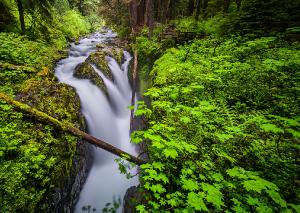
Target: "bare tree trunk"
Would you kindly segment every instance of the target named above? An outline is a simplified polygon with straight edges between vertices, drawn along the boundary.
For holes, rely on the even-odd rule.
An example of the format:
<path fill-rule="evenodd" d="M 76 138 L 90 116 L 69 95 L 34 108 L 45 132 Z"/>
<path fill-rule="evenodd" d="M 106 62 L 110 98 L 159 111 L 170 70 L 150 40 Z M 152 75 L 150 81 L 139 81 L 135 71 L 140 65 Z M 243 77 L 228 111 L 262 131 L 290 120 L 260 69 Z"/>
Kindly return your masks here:
<path fill-rule="evenodd" d="M 153 27 L 154 23 L 153 16 L 153 9 L 154 7 L 153 0 L 148 0 L 146 1 L 146 5 L 145 22 L 146 24 L 149 28 L 149 36 L 151 39 L 153 32 Z"/>
<path fill-rule="evenodd" d="M 17 0 L 17 5 L 18 9 L 19 17 L 21 28 L 22 35 L 23 34 L 25 34 L 25 27 L 24 14 L 24 10 L 23 5 L 21 0 Z"/>
<path fill-rule="evenodd" d="M 166 4 L 163 10 L 162 22 L 165 23 L 166 23 L 169 13 L 171 0 L 166 0 Z"/>
<path fill-rule="evenodd" d="M 131 22 L 131 27 L 133 32 L 137 31 L 136 30 L 138 18 L 137 15 L 137 9 L 138 5 L 137 0 L 132 0 L 130 3 L 130 10 L 131 20 L 130 18 Z"/>
<path fill-rule="evenodd" d="M 68 132 L 74 135 L 75 136 L 80 137 L 87 141 L 88 142 L 109 152 L 118 156 L 126 158 L 129 161 L 137 164 L 138 166 L 146 162 L 134 156 L 109 144 L 90 135 L 73 126 L 71 123 L 63 121 L 63 122 L 56 119 L 34 108 L 29 106 L 26 104 L 16 101 L 8 96 L 0 92 L 0 100 L 2 100 L 11 105 L 16 109 L 22 112 L 28 113 L 29 115 L 34 117 L 43 122 L 45 122 L 53 125 L 57 128 L 64 131 Z"/>
<path fill-rule="evenodd" d="M 137 22 L 138 26 L 142 26 L 144 24 L 145 10 L 145 2 L 144 0 L 140 0 L 137 7 Z"/>
<path fill-rule="evenodd" d="M 198 21 L 199 19 L 201 4 L 201 0 L 197 0 L 196 12 L 195 16 L 195 20 Z"/>
<path fill-rule="evenodd" d="M 223 11 L 225 14 L 228 13 L 229 8 L 230 4 L 230 0 L 224 0 Z"/>

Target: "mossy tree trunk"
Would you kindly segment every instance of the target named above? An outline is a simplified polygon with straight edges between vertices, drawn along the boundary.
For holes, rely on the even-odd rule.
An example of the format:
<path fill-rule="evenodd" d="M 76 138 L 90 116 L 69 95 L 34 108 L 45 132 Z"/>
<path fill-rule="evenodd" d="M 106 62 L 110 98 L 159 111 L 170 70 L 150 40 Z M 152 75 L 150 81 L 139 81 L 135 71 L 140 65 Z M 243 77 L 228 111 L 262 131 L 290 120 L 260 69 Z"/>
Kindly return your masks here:
<path fill-rule="evenodd" d="M 17 101 L 8 96 L 3 93 L 0 92 L 0 100 L 2 100 L 11 105 L 16 109 L 22 112 L 28 113 L 29 115 L 34 117 L 38 119 L 40 121 L 48 123 L 53 125 L 57 128 L 64 131 L 68 132 L 75 136 L 83 138 L 85 140 L 90 143 L 120 157 L 125 158 L 125 159 L 138 165 L 145 163 L 146 162 L 120 149 L 109 144 L 86 133 L 75 127 L 71 123 L 63 121 L 60 121 L 48 115 L 47 114 L 25 104 Z"/>

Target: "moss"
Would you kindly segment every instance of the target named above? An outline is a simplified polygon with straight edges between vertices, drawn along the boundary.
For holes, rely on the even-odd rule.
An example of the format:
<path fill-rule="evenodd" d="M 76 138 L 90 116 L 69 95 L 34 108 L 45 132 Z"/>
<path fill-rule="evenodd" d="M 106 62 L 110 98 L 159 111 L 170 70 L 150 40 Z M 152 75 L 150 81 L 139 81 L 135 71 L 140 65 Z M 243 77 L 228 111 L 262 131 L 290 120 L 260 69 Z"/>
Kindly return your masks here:
<path fill-rule="evenodd" d="M 57 129 L 52 125 L 45 124 L 25 114 L 18 113 L 8 105 L 2 102 L 0 108 L 6 110 L 0 110 L 0 129 L 2 133 L 0 137 L 2 141 L 7 141 L 7 144 L 3 144 L 3 148 L 11 146 L 11 142 L 15 144 L 14 151 L 6 152 L 2 152 L 2 158 L 0 170 L 0 174 L 8 174 L 5 176 L 1 176 L 0 179 L 4 184 L 0 189 L 6 192 L 3 202 L 6 205 L 0 207 L 5 207 L 4 212 L 11 212 L 11 210 L 19 210 L 20 206 L 25 206 L 29 209 L 33 209 L 43 212 L 42 208 L 43 200 L 47 200 L 50 195 L 55 193 L 54 189 L 65 187 L 65 180 L 69 178 L 69 174 L 72 167 L 72 162 L 75 156 L 78 139 Z M 34 107 L 41 111 L 46 113 L 63 122 L 69 122 L 82 129 L 84 128 L 83 121 L 80 111 L 80 102 L 73 88 L 69 86 L 55 82 L 53 77 L 49 77 L 48 70 L 44 68 L 37 77 L 29 79 L 22 83 L 21 89 L 17 94 L 17 99 Z M 14 204 L 15 200 L 21 198 L 18 205 Z M 27 110 L 26 105 L 19 107 Z M 14 189 L 9 191 L 5 189 Z"/>
<path fill-rule="evenodd" d="M 96 65 L 103 73 L 108 79 L 113 80 L 113 77 L 110 69 L 105 58 L 106 57 L 106 53 L 102 51 L 99 51 L 91 54 L 90 55 L 87 60 L 89 62 Z"/>
<path fill-rule="evenodd" d="M 75 69 L 74 76 L 78 78 L 85 79 L 90 79 L 92 82 L 94 84 L 100 88 L 106 95 L 107 93 L 107 89 L 102 78 L 97 74 L 93 68 L 88 62 L 84 62 L 84 63 L 78 65 Z"/>
<path fill-rule="evenodd" d="M 106 48 L 106 50 L 108 54 L 109 55 L 117 60 L 118 63 L 121 64 L 123 59 L 123 50 L 122 48 L 110 47 L 111 48 Z"/>
<path fill-rule="evenodd" d="M 111 71 L 105 58 L 107 56 L 109 56 L 115 58 L 118 63 L 121 64 L 123 60 L 123 50 L 122 48 L 112 47 L 105 47 L 104 49 L 102 45 L 101 45 L 99 46 L 98 47 L 98 51 L 94 53 L 90 54 L 90 55 L 87 60 L 89 62 L 96 65 L 103 73 L 105 76 L 111 80 L 113 80 L 113 77 Z"/>

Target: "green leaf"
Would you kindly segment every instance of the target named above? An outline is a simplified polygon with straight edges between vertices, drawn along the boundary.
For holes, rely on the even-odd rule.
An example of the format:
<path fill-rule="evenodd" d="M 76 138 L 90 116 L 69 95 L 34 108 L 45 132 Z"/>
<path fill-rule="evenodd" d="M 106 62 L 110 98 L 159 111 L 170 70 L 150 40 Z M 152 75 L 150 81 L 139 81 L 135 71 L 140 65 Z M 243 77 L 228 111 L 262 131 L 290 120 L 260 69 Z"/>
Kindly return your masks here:
<path fill-rule="evenodd" d="M 188 201 L 187 199 L 188 204 L 196 210 L 201 211 L 208 211 L 208 210 L 203 200 L 204 196 L 205 196 L 204 193 L 199 193 L 197 194 L 193 192 L 190 192 L 188 195 Z"/>
<path fill-rule="evenodd" d="M 287 205 L 286 201 L 282 199 L 279 193 L 273 190 L 267 190 L 267 192 L 274 202 L 278 204 L 283 208 L 286 208 L 287 206 Z"/>
<path fill-rule="evenodd" d="M 174 149 L 172 149 L 168 148 L 170 149 L 165 149 L 163 152 L 166 158 L 171 158 L 175 159 L 178 155 L 178 152 Z"/>
<path fill-rule="evenodd" d="M 191 119 L 188 117 L 184 116 L 179 120 L 185 124 L 187 124 L 191 122 Z"/>
<path fill-rule="evenodd" d="M 235 177 L 241 179 L 247 179 L 246 171 L 243 169 L 239 167 L 234 167 L 234 168 L 226 170 L 226 173 L 231 177 Z"/>
<path fill-rule="evenodd" d="M 267 132 L 278 133 L 284 133 L 284 130 L 280 128 L 273 124 L 263 124 L 259 126 L 261 127 L 260 128 Z"/>
<path fill-rule="evenodd" d="M 182 184 L 182 188 L 189 191 L 195 191 L 199 189 L 199 186 L 197 182 L 191 179 L 186 179 L 184 178 L 181 180 Z"/>
<path fill-rule="evenodd" d="M 222 193 L 214 186 L 210 184 L 204 183 L 200 184 L 202 185 L 203 190 L 207 193 L 205 199 L 210 203 L 214 205 L 217 209 L 221 209 L 221 205 L 222 207 L 224 204 L 223 200 L 222 202 L 223 197 Z"/>

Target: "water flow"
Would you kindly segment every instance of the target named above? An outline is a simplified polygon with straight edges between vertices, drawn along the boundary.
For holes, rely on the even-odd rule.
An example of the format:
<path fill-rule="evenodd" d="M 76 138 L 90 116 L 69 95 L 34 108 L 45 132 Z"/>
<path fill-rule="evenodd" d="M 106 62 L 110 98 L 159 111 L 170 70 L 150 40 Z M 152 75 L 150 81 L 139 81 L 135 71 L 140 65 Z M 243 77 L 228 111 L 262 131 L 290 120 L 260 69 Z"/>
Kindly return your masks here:
<path fill-rule="evenodd" d="M 60 61 L 57 66 L 55 74 L 60 81 L 74 87 L 80 99 L 83 113 L 86 119 L 89 133 L 98 138 L 114 145 L 134 155 L 137 155 L 134 146 L 130 144 L 129 128 L 130 111 L 127 107 L 130 105 L 131 89 L 129 84 L 127 75 L 129 62 L 132 58 L 126 51 L 124 55 L 125 61 L 121 66 L 112 57 L 107 57 L 108 62 L 114 78 L 115 83 L 106 78 L 103 74 L 97 67 L 93 65 L 94 70 L 101 76 L 107 88 L 108 94 L 108 98 L 99 88 L 92 84 L 90 80 L 77 79 L 73 75 L 75 67 L 86 59 L 90 53 L 96 50 L 96 44 L 110 40 L 116 35 L 110 31 L 104 34 L 97 33 L 87 38 L 80 40 L 79 44 L 72 43 L 70 48 L 69 57 Z M 115 200 L 122 199 L 128 187 L 137 184 L 137 179 L 135 178 L 129 180 L 119 172 L 118 166 L 115 162 L 115 156 L 103 150 L 93 147 L 94 162 L 87 179 L 80 194 L 79 200 L 75 208 L 75 213 L 83 212 L 82 207 L 91 206 L 91 209 L 95 208 L 100 213 L 107 203 L 111 203 Z M 117 212 L 121 212 L 120 208 Z"/>

